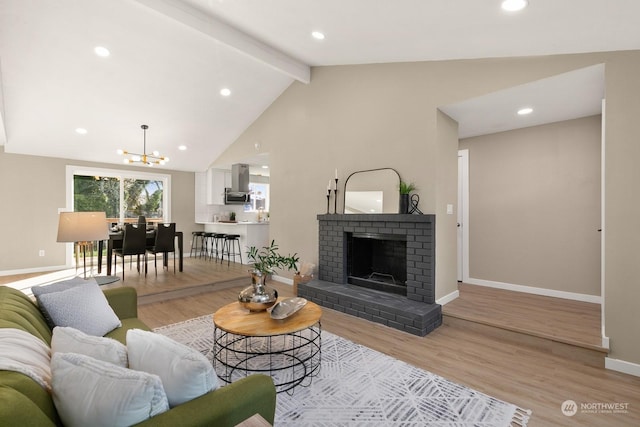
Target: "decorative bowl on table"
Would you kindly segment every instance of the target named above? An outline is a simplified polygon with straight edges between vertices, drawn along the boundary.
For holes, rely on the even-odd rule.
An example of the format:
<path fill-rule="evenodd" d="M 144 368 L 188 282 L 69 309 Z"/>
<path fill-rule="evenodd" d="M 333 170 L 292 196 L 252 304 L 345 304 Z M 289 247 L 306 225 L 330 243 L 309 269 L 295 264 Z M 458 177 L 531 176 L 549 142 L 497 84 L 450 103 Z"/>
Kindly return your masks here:
<path fill-rule="evenodd" d="M 291 316 L 297 312 L 305 306 L 308 301 L 304 298 L 298 297 L 295 297 L 282 300 L 273 306 L 270 311 L 270 315 L 272 319 L 280 320 L 285 319 Z"/>

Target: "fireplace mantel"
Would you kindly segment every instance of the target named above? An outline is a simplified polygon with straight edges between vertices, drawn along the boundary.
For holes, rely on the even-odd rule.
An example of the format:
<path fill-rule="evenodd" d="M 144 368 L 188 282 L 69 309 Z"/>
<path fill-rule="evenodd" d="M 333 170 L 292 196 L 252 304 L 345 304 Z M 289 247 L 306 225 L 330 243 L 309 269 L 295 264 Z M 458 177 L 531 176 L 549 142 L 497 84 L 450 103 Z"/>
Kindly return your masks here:
<path fill-rule="evenodd" d="M 298 294 L 321 305 L 387 325 L 417 335 L 424 336 L 442 323 L 441 306 L 435 303 L 435 215 L 391 214 L 322 214 L 317 216 L 319 223 L 319 255 L 318 280 L 298 286 Z M 407 295 L 393 295 L 380 291 L 347 284 L 346 259 L 347 233 L 374 233 L 400 235 L 406 237 L 407 281 Z"/>

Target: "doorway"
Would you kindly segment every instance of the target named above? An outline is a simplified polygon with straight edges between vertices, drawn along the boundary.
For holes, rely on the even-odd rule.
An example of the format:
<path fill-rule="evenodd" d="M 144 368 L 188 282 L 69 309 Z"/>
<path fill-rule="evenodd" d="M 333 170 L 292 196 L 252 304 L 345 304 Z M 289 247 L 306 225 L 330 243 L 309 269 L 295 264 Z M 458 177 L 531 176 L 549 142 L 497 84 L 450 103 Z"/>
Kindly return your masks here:
<path fill-rule="evenodd" d="M 469 211 L 469 149 L 458 150 L 458 173 L 457 228 L 457 281 L 462 282 L 469 278 L 469 229 L 468 225 Z"/>

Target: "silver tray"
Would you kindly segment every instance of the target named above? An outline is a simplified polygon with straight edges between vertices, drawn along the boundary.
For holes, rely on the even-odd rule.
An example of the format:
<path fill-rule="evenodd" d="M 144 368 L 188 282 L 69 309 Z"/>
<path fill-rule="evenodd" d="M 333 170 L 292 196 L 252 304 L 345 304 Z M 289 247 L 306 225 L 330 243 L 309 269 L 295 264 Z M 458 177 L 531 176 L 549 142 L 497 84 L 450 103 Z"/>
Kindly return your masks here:
<path fill-rule="evenodd" d="M 289 317 L 294 314 L 305 306 L 307 302 L 306 298 L 295 297 L 282 300 L 275 304 L 270 310 L 270 315 L 272 319 L 281 320 Z"/>

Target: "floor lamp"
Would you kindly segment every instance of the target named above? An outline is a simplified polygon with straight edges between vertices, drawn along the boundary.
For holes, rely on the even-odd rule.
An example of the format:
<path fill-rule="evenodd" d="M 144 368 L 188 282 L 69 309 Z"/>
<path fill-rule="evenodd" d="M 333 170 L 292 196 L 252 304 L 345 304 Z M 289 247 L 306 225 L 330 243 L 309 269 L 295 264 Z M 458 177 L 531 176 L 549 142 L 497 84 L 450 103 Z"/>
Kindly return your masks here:
<path fill-rule="evenodd" d="M 59 216 L 59 221 L 57 238 L 57 242 L 73 242 L 78 244 L 78 248 L 82 248 L 84 272 L 84 278 L 87 279 L 86 270 L 86 256 L 87 248 L 92 254 L 94 241 L 108 239 L 108 227 L 105 212 L 61 212 Z M 78 253 L 76 249 L 75 253 L 76 267 L 78 264 Z M 92 256 L 91 267 L 93 271 L 93 258 Z"/>

